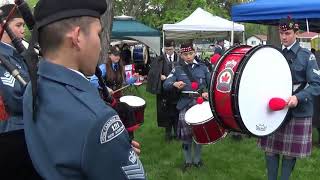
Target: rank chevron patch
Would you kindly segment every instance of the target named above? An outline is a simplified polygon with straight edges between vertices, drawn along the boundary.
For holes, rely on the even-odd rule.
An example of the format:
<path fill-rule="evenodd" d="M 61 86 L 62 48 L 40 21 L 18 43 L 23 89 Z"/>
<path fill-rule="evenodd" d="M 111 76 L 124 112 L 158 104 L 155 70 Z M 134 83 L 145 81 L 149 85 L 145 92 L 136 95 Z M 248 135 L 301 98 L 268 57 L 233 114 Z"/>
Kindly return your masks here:
<path fill-rule="evenodd" d="M 4 85 L 11 86 L 9 87 L 14 87 L 15 82 L 15 78 L 11 75 L 10 76 L 2 77 L 1 78 L 2 81 Z"/>
<path fill-rule="evenodd" d="M 141 162 L 137 157 L 135 153 L 132 150 L 130 153 L 129 160 L 132 164 L 133 165 L 123 166 L 122 169 L 127 177 L 127 179 L 145 179 L 145 174 L 144 169 Z"/>
<path fill-rule="evenodd" d="M 313 72 L 318 75 L 320 75 L 320 70 L 313 69 Z"/>

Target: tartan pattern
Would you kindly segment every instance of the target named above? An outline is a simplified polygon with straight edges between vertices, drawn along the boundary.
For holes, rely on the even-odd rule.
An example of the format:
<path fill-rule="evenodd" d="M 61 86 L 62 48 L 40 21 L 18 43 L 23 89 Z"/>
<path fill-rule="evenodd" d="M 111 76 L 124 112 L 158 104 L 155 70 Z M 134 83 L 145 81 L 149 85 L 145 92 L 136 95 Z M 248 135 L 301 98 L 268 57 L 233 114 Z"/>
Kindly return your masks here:
<path fill-rule="evenodd" d="M 258 140 L 258 146 L 265 151 L 270 153 L 279 154 L 292 157 L 301 158 L 306 157 L 311 155 L 312 143 L 312 120 L 311 116 L 306 118 L 293 118 L 288 122 L 284 123 L 276 132 L 268 136 L 262 137 Z"/>
<path fill-rule="evenodd" d="M 187 111 L 191 106 L 192 108 L 193 103 L 190 103 L 192 104 L 182 109 L 179 113 L 179 117 L 177 127 L 177 138 L 183 141 L 192 141 L 192 126 L 188 125 L 185 121 L 185 115 Z"/>

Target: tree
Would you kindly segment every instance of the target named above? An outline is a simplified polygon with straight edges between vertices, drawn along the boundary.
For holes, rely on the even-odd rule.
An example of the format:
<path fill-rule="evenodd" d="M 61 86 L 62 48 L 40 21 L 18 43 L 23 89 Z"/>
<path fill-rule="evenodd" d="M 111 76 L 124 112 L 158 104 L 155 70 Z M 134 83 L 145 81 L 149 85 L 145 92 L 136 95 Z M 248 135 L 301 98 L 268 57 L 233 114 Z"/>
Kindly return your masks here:
<path fill-rule="evenodd" d="M 107 4 L 107 9 L 106 11 L 101 18 L 101 22 L 102 24 L 103 30 L 101 34 L 101 49 L 99 63 L 104 63 L 108 57 L 109 45 L 111 41 L 112 24 L 113 16 L 113 0 L 106 0 Z"/>

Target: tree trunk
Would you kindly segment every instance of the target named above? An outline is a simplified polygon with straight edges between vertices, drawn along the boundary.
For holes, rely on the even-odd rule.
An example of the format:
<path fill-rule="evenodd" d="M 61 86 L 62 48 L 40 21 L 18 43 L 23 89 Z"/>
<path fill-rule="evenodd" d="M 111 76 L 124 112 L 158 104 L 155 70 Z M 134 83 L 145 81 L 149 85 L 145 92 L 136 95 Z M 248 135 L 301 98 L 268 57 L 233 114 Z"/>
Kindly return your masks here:
<path fill-rule="evenodd" d="M 270 44 L 275 46 L 276 47 L 281 48 L 281 44 L 279 34 L 278 26 L 268 26 L 268 33 L 267 38 L 268 36 L 267 43 L 268 44 Z"/>
<path fill-rule="evenodd" d="M 101 51 L 100 55 L 99 64 L 104 63 L 106 62 L 108 55 L 109 47 L 111 39 L 112 26 L 113 14 L 113 0 L 106 0 L 107 4 L 107 9 L 106 11 L 101 18 L 101 21 L 103 29 L 101 36 Z"/>

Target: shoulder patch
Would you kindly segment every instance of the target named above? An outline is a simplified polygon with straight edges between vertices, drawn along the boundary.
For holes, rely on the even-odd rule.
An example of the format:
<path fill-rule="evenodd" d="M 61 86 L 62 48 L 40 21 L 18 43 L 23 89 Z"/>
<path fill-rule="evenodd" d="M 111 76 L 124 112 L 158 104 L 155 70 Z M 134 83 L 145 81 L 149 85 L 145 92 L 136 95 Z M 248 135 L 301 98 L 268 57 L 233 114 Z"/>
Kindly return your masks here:
<path fill-rule="evenodd" d="M 309 58 L 310 61 L 316 60 L 316 58 L 314 54 L 311 54 Z"/>
<path fill-rule="evenodd" d="M 116 116 L 113 116 L 109 119 L 107 121 L 103 126 L 101 131 L 100 138 L 100 143 L 103 144 L 108 142 L 112 140 L 118 136 L 123 132 L 125 128 L 118 115 L 114 115 Z"/>

